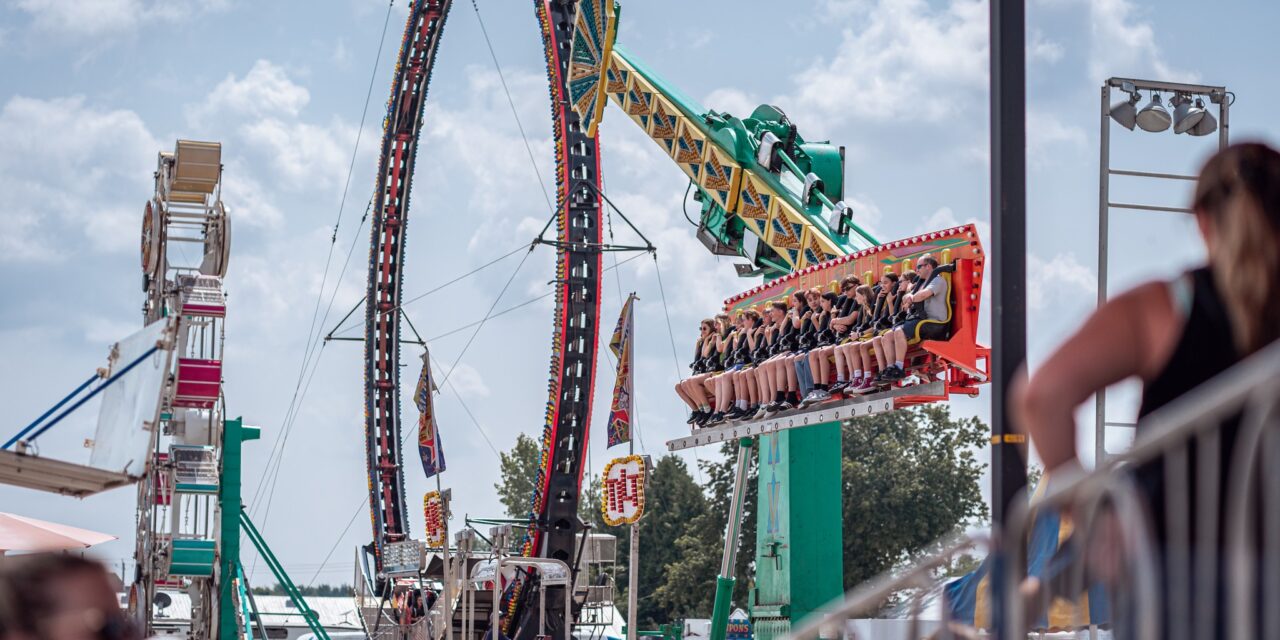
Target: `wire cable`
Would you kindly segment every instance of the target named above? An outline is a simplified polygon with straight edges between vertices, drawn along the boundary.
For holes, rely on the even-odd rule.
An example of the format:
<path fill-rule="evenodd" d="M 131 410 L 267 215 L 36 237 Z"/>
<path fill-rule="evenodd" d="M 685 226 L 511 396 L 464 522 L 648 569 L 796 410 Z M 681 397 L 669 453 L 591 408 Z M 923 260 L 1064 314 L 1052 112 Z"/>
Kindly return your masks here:
<path fill-rule="evenodd" d="M 555 213 L 557 208 L 552 202 L 547 191 L 545 182 L 538 167 L 527 136 L 505 79 L 505 75 L 499 62 L 478 7 L 476 0 L 472 0 L 472 5 L 484 39 L 494 64 L 513 116 L 517 125 L 540 188 L 550 212 Z"/>
<path fill-rule="evenodd" d="M 460 361 L 467 351 L 480 331 L 481 331 L 485 323 L 491 316 L 494 310 L 520 271 L 529 256 L 537 245 L 535 244 L 530 246 L 528 251 L 517 266 L 487 311 L 485 316 L 470 337 L 444 377 L 442 384 L 447 382 Z"/>
<path fill-rule="evenodd" d="M 666 321 L 673 360 L 677 383 L 681 379 L 679 363 L 679 359 L 675 345 L 673 332 L 669 314 L 668 305 L 656 251 L 653 254 L 654 265 L 663 306 L 664 316 Z M 697 463 L 695 467 L 699 477 L 699 483 L 703 482 L 701 471 L 701 461 L 696 448 L 692 449 Z"/>
<path fill-rule="evenodd" d="M 482 270 L 499 262 L 519 252 L 520 250 L 529 248 L 527 244 L 522 244 L 511 251 L 464 274 L 435 287 L 423 293 L 401 302 L 396 308 L 385 313 L 400 309 L 429 295 L 430 295 L 477 273 Z"/>
<path fill-rule="evenodd" d="M 368 496 L 364 496 L 350 519 L 323 559 L 307 586 L 311 587 L 325 567 L 337 548 L 345 538 L 351 527 L 359 515 L 365 508 L 369 500 Z"/>
<path fill-rule="evenodd" d="M 350 163 L 327 255 L 309 329 L 306 334 L 307 338 L 303 359 L 288 408 L 286 409 L 285 420 L 295 411 L 301 386 L 306 375 L 307 367 L 313 356 L 317 355 L 316 351 L 320 336 L 316 329 L 320 306 L 328 279 L 330 266 L 353 172 L 373 87 L 385 42 L 391 12 L 394 2 L 388 4 L 376 56 L 373 61 L 369 83 Z M 283 429 L 278 435 L 267 460 L 276 455 L 277 448 L 282 442 Z"/>
<path fill-rule="evenodd" d="M 317 295 L 310 326 L 307 333 L 307 339 L 302 362 L 291 400 L 286 410 L 285 417 L 268 458 L 268 463 L 256 489 L 253 503 L 255 507 L 262 490 L 262 483 L 271 464 L 271 460 L 277 456 L 278 449 L 285 443 L 287 429 L 285 423 L 291 424 L 291 416 L 296 414 L 297 406 L 300 402 L 299 398 L 300 388 L 306 375 L 307 368 L 314 355 L 318 362 L 317 344 L 323 329 L 324 320 L 320 321 L 321 330 L 316 331 L 317 319 L 327 280 L 338 233 L 343 215 L 360 143 L 371 97 L 385 43 L 390 17 L 394 3 L 393 0 L 388 4 L 380 37 L 370 73 L 370 78 L 350 162 L 326 259 L 321 282 Z M 342 277 L 341 274 L 334 289 L 335 296 Z M 328 308 L 323 319 L 327 319 Z M 346 264 L 341 271 L 345 274 Z M 368 207 L 364 216 L 368 217 Z M 333 304 L 331 296 L 330 309 Z M 262 526 L 265 531 L 266 522 Z"/>

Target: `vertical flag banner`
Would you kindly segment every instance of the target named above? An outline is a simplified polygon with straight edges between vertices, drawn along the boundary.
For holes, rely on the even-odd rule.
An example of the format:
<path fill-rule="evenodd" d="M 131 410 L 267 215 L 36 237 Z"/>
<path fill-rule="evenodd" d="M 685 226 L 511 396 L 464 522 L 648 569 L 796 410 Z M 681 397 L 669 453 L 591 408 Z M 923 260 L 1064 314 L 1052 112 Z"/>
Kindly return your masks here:
<path fill-rule="evenodd" d="M 422 370 L 414 395 L 414 401 L 420 413 L 418 447 L 425 475 L 428 479 L 445 470 L 445 461 L 434 413 L 433 394 L 436 388 L 431 372 L 429 352 L 424 349 Z"/>
<path fill-rule="evenodd" d="M 631 441 L 633 376 L 633 304 L 636 297 L 633 292 L 625 302 L 616 328 L 608 346 L 617 359 L 617 375 L 607 427 L 607 448 Z"/>

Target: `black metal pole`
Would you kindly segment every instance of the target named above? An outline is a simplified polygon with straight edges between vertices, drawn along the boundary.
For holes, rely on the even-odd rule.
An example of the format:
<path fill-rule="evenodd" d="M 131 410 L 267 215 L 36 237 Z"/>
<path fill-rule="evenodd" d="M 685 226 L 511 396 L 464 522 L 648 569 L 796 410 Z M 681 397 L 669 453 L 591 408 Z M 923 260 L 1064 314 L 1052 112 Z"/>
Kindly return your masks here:
<path fill-rule="evenodd" d="M 1010 386 L 1026 358 L 1026 177 L 1025 84 L 1025 0 L 990 0 L 990 46 L 991 180 L 993 264 L 993 342 L 991 367 L 993 375 L 992 419 L 992 511 L 994 524 L 997 529 L 1004 525 L 1012 501 L 1026 485 L 1025 438 L 1015 426 L 1008 405 Z"/>

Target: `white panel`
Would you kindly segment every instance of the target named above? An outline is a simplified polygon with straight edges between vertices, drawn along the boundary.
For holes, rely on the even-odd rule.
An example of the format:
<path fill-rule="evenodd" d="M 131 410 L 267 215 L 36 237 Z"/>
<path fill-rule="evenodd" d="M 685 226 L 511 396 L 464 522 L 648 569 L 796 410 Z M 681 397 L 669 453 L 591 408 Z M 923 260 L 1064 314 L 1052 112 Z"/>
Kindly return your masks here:
<path fill-rule="evenodd" d="M 104 391 L 90 462 L 90 466 L 135 476 L 142 475 L 146 467 L 151 437 L 159 417 L 161 395 L 170 365 L 171 350 L 162 348 L 143 360 Z M 165 341 L 170 319 L 161 319 L 114 345 L 109 363 L 112 375 L 121 371 L 137 358 L 159 343 Z"/>

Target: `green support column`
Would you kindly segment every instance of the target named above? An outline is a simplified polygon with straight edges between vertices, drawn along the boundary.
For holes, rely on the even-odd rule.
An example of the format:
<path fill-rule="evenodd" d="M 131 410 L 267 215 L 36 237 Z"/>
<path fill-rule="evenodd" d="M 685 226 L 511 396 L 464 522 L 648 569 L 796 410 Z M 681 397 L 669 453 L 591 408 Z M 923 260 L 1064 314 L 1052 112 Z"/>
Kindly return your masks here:
<path fill-rule="evenodd" d="M 838 422 L 760 436 L 757 523 L 756 584 L 752 599 L 753 633 L 758 640 L 773 640 L 787 633 L 792 625 L 843 593 L 841 481 L 841 428 Z"/>
<path fill-rule="evenodd" d="M 219 600 L 217 637 L 221 640 L 238 640 L 240 635 L 233 598 L 233 583 L 240 554 L 240 526 L 239 521 L 242 497 L 241 454 L 243 442 L 260 438 L 259 427 L 244 425 L 242 418 L 224 421 L 219 492 L 220 544 L 218 551 Z"/>
<path fill-rule="evenodd" d="M 734 572 L 740 540 L 743 507 L 749 479 L 750 459 L 754 443 L 752 438 L 740 439 L 735 468 L 735 476 L 726 529 L 726 537 L 720 572 L 717 578 L 709 640 L 725 640 L 735 582 Z"/>

